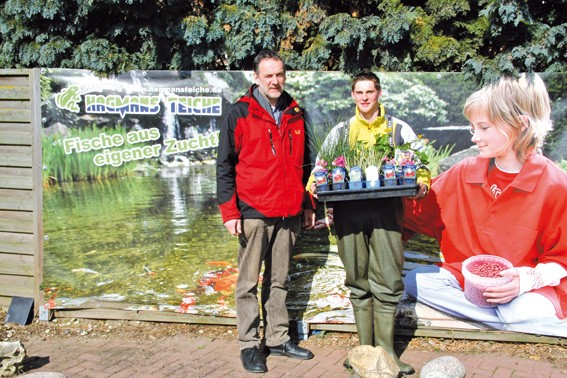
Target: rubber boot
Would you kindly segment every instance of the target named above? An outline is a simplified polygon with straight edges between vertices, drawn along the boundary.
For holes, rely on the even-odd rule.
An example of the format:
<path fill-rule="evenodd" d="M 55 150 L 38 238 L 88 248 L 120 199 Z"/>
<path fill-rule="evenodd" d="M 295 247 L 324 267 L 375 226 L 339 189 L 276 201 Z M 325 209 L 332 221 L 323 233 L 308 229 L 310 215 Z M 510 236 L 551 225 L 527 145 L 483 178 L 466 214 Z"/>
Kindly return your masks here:
<path fill-rule="evenodd" d="M 380 311 L 374 310 L 374 328 L 375 346 L 381 346 L 396 362 L 402 374 L 406 375 L 413 374 L 415 371 L 413 367 L 399 360 L 394 348 L 395 313 L 390 311 Z"/>
<path fill-rule="evenodd" d="M 374 318 L 372 305 L 368 307 L 356 308 L 353 307 L 353 311 L 355 322 L 356 327 L 359 340 L 359 345 L 374 345 L 374 324 L 373 320 Z"/>
<path fill-rule="evenodd" d="M 353 305 L 353 311 L 355 322 L 356 327 L 359 340 L 359 345 L 374 345 L 374 333 L 373 326 L 374 328 L 373 318 L 374 318 L 372 306 L 366 307 L 357 308 Z M 348 369 L 353 369 L 347 357 L 343 363 L 343 366 Z"/>

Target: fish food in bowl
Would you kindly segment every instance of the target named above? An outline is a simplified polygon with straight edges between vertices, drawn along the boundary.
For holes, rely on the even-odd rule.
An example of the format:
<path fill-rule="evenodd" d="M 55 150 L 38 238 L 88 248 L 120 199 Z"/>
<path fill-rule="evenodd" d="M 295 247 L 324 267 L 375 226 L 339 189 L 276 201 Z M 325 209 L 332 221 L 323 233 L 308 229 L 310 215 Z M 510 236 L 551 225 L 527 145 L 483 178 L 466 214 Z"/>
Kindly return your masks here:
<path fill-rule="evenodd" d="M 465 287 L 464 291 L 465 297 L 468 301 L 480 307 L 494 307 L 498 304 L 488 303 L 483 295 L 486 288 L 500 286 L 509 282 L 514 278 L 501 276 L 500 272 L 507 269 L 513 268 L 512 263 L 505 259 L 497 256 L 489 255 L 479 255 L 468 258 L 462 263 L 462 273 L 465 279 Z"/>

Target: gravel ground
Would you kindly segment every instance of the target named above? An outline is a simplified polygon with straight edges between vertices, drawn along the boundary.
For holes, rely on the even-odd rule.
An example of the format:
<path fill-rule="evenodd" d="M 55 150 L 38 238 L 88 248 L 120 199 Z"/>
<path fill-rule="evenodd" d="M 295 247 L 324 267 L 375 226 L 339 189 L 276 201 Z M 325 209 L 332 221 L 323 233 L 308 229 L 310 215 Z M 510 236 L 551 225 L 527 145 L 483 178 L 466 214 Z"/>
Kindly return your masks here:
<path fill-rule="evenodd" d="M 25 346 L 25 341 L 32 336 L 39 336 L 46 340 L 57 338 L 117 338 L 140 339 L 164 339 L 175 335 L 200 333 L 212 338 L 224 338 L 231 339 L 236 337 L 236 329 L 232 326 L 221 326 L 199 325 L 179 323 L 166 323 L 114 320 L 101 320 L 61 318 L 46 322 L 41 322 L 36 319 L 30 324 L 25 326 L 14 323 L 1 323 L 0 328 L 0 341 L 21 341 Z M 398 347 L 404 347 L 411 350 L 438 351 L 450 353 L 500 353 L 513 356 L 549 362 L 559 368 L 567 368 L 567 346 L 529 343 L 511 343 L 488 341 L 448 339 L 416 337 L 409 339 L 400 339 Z M 339 344 L 348 348 L 358 346 L 358 340 L 356 334 L 341 332 L 330 332 L 326 331 L 310 336 L 310 341 L 322 346 Z M 0 312 L 0 318 L 5 320 L 5 312 Z"/>

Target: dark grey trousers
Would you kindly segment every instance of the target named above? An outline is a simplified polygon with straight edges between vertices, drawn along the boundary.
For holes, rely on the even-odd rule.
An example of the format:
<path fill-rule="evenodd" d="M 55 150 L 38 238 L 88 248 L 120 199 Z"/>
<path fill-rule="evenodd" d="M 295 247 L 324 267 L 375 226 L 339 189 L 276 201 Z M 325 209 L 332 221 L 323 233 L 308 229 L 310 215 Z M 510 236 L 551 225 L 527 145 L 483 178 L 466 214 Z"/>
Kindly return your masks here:
<path fill-rule="evenodd" d="M 251 219 L 243 219 L 243 232 L 240 237 L 240 245 L 238 259 L 239 274 L 235 292 L 238 338 L 241 349 L 257 346 L 261 344 L 260 331 L 260 308 L 257 295 L 258 291 L 259 276 L 264 265 L 262 278 L 260 299 L 263 317 L 264 335 L 266 346 L 273 346 L 279 345 L 289 340 L 288 332 L 289 321 L 286 303 L 287 293 L 287 280 L 291 256 L 295 242 L 301 226 L 300 216 L 287 218 Z"/>

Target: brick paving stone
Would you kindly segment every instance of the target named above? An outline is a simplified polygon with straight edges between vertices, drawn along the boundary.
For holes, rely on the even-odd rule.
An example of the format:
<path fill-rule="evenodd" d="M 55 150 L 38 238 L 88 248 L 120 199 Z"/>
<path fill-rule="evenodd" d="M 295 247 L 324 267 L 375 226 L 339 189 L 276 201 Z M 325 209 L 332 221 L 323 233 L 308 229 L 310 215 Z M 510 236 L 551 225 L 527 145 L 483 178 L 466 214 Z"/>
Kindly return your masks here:
<path fill-rule="evenodd" d="M 85 369 L 84 368 L 79 366 L 75 366 L 74 368 L 66 369 L 63 371 L 59 371 L 69 376 L 70 377 L 75 377 L 84 376 Z M 58 371 L 60 370 L 56 367 L 46 370 L 49 371 Z M 40 369 L 38 370 L 42 370 L 44 369 Z"/>
<path fill-rule="evenodd" d="M 515 371 L 513 377 L 516 378 L 545 378 L 550 376 L 547 374 L 530 373 L 519 371 Z"/>
<path fill-rule="evenodd" d="M 90 361 L 82 361 L 81 363 L 81 367 L 82 367 L 87 371 L 92 371 L 96 372 L 101 371 L 106 371 L 107 366 L 103 364 L 100 364 L 94 363 Z"/>
<path fill-rule="evenodd" d="M 541 375 L 546 377 L 550 377 L 556 370 L 553 366 L 552 364 L 545 362 L 531 361 L 530 359 L 530 364 L 527 366 L 531 366 L 531 371 L 527 369 L 522 369 L 527 371 L 528 372 L 532 372 L 532 373 Z M 565 370 L 564 371 L 564 377 L 567 377 L 567 369 Z M 519 366 L 523 366 L 522 364 Z"/>
<path fill-rule="evenodd" d="M 510 367 L 510 366 L 514 365 L 514 360 L 513 358 L 511 359 L 506 356 L 496 354 L 492 354 L 489 358 L 485 359 L 479 366 L 481 368 L 489 370 L 494 370 L 499 367 L 502 366 Z"/>
<path fill-rule="evenodd" d="M 124 339 L 120 340 L 72 337 L 57 339 L 43 339 L 39 337 L 32 337 L 24 343 L 28 356 L 25 367 L 27 372 L 62 372 L 70 378 L 120 378 L 124 377 L 181 378 L 221 377 L 240 378 L 294 378 L 349 378 L 354 376 L 341 365 L 347 356 L 348 350 L 339 346 L 319 346 L 307 340 L 301 344 L 314 352 L 315 358 L 305 361 L 279 356 L 268 356 L 267 361 L 269 371 L 265 374 L 255 374 L 244 371 L 241 365 L 237 340 L 216 339 L 203 336 L 173 336 L 167 339 L 141 341 Z M 415 367 L 416 373 L 407 378 L 418 378 L 421 367 L 431 360 L 446 355 L 453 355 L 463 363 L 467 371 L 467 378 L 523 377 L 562 378 L 567 377 L 567 369 L 556 368 L 549 362 L 508 356 L 491 353 L 460 354 L 413 350 L 406 350 L 399 358 Z"/>
<path fill-rule="evenodd" d="M 289 375 L 289 370 L 285 368 L 281 367 L 271 368 L 268 365 L 268 369 L 269 369 L 267 373 L 260 375 L 264 378 L 276 378 L 285 377 L 288 373 Z"/>
<path fill-rule="evenodd" d="M 178 359 L 180 355 L 172 354 L 172 352 L 168 350 L 158 350 L 153 354 L 148 356 L 146 360 L 146 361 L 148 365 L 152 365 L 156 364 L 160 365 L 164 363 L 167 363 L 167 361 L 174 361 Z"/>
<path fill-rule="evenodd" d="M 101 356 L 96 354 L 90 353 L 85 353 L 81 355 L 80 354 L 79 358 L 85 361 L 89 361 L 98 363 L 99 362 L 101 361 Z"/>
<path fill-rule="evenodd" d="M 470 375 L 470 378 L 489 378 L 493 377 L 492 374 L 488 375 L 484 374 L 481 372 L 473 372 L 472 375 Z M 467 378 L 469 377 L 469 375 L 467 375 Z"/>
<path fill-rule="evenodd" d="M 512 377 L 514 373 L 514 369 L 512 369 L 505 367 L 496 367 L 492 376 L 495 378 L 507 378 Z"/>
<path fill-rule="evenodd" d="M 303 361 L 300 363 L 296 363 L 294 367 L 290 370 L 290 374 L 292 374 L 295 376 L 299 377 L 303 377 L 305 373 L 311 369 L 314 365 L 315 360 L 306 360 L 308 361 Z"/>
<path fill-rule="evenodd" d="M 158 359 L 154 358 L 148 359 L 148 362 L 152 368 L 147 371 L 158 372 L 164 370 L 171 365 L 179 363 L 181 356 L 177 354 L 169 354 L 169 353 Z"/>
<path fill-rule="evenodd" d="M 311 378 L 328 377 L 328 370 L 324 368 L 318 366 L 314 366 L 301 377 L 307 378 Z"/>
<path fill-rule="evenodd" d="M 342 365 L 348 354 L 348 350 L 344 349 L 334 349 L 336 350 L 331 350 L 329 354 L 326 355 L 326 360 L 325 358 L 326 363 L 333 364 L 338 364 Z"/>
<path fill-rule="evenodd" d="M 119 362 L 111 364 L 112 365 L 104 369 L 113 376 L 119 373 L 120 372 L 125 370 L 131 366 L 131 364 L 122 360 L 119 361 Z M 120 357 L 124 358 L 124 355 Z"/>
<path fill-rule="evenodd" d="M 125 370 L 123 370 L 113 374 L 112 378 L 126 378 L 134 376 L 133 372 L 130 370 L 131 371 Z M 71 377 L 70 375 L 69 377 Z"/>

